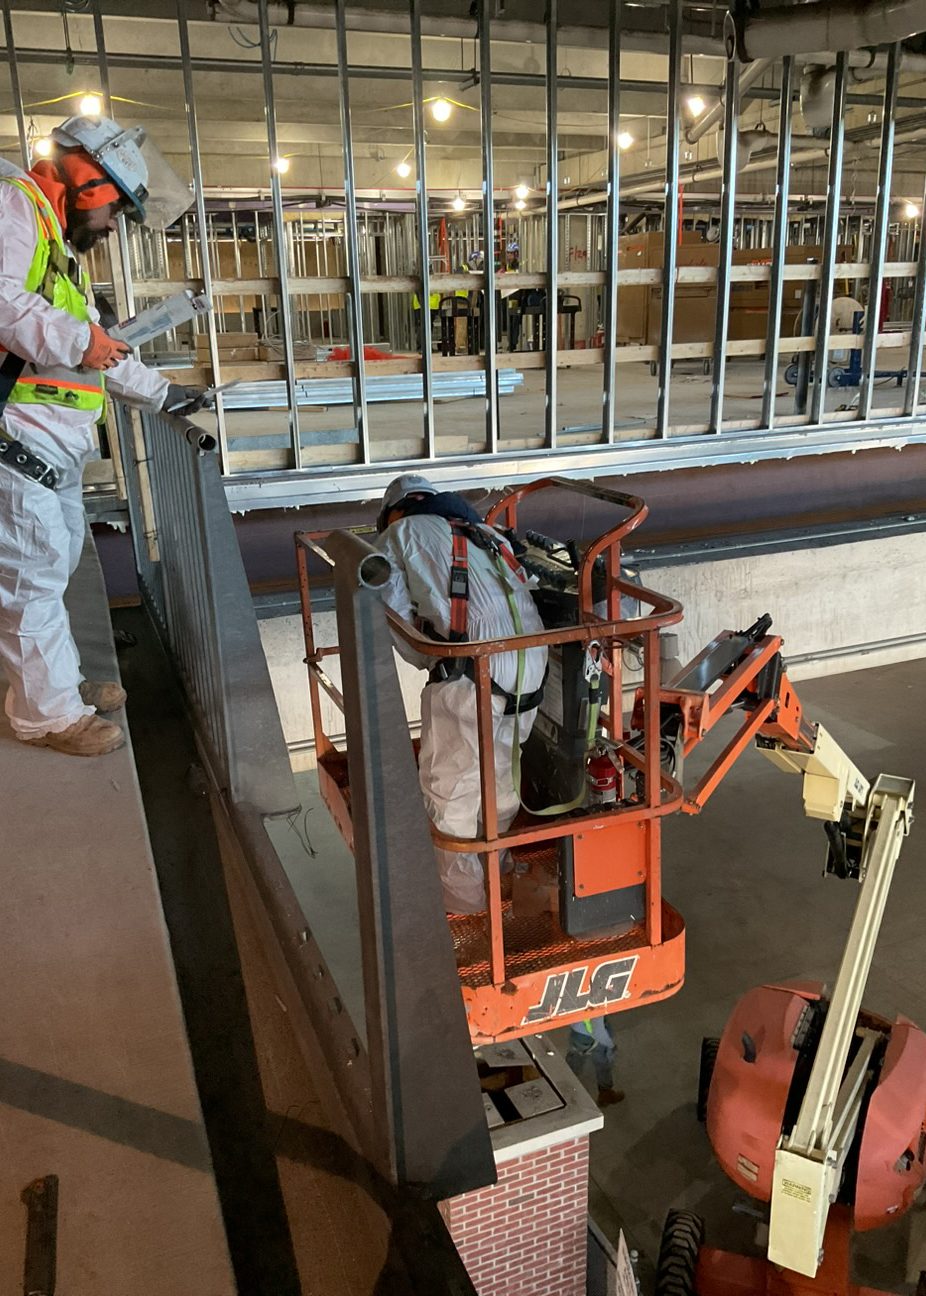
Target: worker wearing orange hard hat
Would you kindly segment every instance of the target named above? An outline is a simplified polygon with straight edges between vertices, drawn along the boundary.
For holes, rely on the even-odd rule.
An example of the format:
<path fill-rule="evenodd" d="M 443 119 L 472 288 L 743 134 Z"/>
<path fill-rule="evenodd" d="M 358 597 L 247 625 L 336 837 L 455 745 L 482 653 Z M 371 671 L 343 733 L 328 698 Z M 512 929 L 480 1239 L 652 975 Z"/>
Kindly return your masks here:
<path fill-rule="evenodd" d="M 104 382 L 121 399 L 141 407 L 189 411 L 203 404 L 198 391 L 175 386 L 133 358 L 127 346 L 101 328 L 87 273 L 78 260 L 116 229 L 119 214 L 163 228 L 189 206 L 193 195 L 163 161 L 140 127 L 125 129 L 106 117 L 73 117 L 52 132 L 52 153 L 27 172 L 0 161 L 0 663 L 7 680 L 6 713 L 16 737 L 26 743 L 81 756 L 103 755 L 124 743 L 123 729 L 100 714 L 120 708 L 126 696 L 117 681 L 84 681 L 63 598 L 84 546 L 87 525 L 82 502 L 82 473 L 94 450 L 93 431 L 104 414 Z"/>

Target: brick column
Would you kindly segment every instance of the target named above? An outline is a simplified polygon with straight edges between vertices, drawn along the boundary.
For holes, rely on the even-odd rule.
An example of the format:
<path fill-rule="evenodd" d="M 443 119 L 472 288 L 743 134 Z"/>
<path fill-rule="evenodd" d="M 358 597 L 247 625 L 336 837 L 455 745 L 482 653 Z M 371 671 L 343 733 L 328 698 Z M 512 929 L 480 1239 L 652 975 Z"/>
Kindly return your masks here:
<path fill-rule="evenodd" d="M 440 1210 L 480 1296 L 585 1296 L 586 1281 L 589 1133 L 603 1124 L 599 1112 L 543 1036 L 521 1042 L 561 1103 L 556 1110 L 507 1123 L 492 1130 L 499 1182 L 441 1203 Z"/>

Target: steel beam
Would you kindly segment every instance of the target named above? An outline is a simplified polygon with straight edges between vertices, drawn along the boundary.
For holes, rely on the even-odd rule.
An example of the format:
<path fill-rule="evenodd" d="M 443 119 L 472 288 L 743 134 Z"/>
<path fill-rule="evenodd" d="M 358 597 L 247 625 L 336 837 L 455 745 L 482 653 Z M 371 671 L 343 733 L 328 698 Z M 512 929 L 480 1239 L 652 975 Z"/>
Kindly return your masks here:
<path fill-rule="evenodd" d="M 294 469 L 302 468 L 302 453 L 295 383 L 292 306 L 289 290 L 289 272 L 282 199 L 281 172 L 272 164 L 279 158 L 271 52 L 270 29 L 267 0 L 258 0 L 261 62 L 263 77 L 266 125 L 269 155 L 275 255 L 279 280 L 279 317 L 284 356 L 288 397 L 288 424 Z M 205 249 L 202 257 L 204 267 L 209 251 Z"/>
<path fill-rule="evenodd" d="M 324 543 L 335 562 L 335 593 L 346 728 L 368 1048 L 378 1169 L 393 1183 L 420 1185 L 437 1200 L 496 1181 L 496 1171 L 437 869 L 387 623 L 381 589 L 390 575 L 390 562 L 353 533 L 336 532 Z"/>
<path fill-rule="evenodd" d="M 786 56 L 782 63 L 780 96 L 775 208 L 773 226 L 772 256 L 769 289 L 769 311 L 767 323 L 765 367 L 761 420 L 763 426 L 770 429 L 774 426 L 776 393 L 778 377 L 780 323 L 782 315 L 784 283 L 783 272 L 788 241 L 788 214 L 791 159 L 793 56 Z"/>
<path fill-rule="evenodd" d="M 556 448 L 557 438 L 558 379 L 557 362 L 558 332 L 559 194 L 558 143 L 557 60 L 557 40 L 558 0 L 547 0 L 546 23 L 546 132 L 547 154 L 547 233 L 546 242 L 547 276 L 545 325 L 545 433 L 547 447 Z"/>
<path fill-rule="evenodd" d="M 335 0 L 339 78 L 338 83 L 339 107 L 345 182 L 347 264 L 350 287 L 348 298 L 348 314 L 351 336 L 350 340 L 354 364 L 354 417 L 359 439 L 360 457 L 364 463 L 371 459 L 366 392 L 366 378 L 362 313 L 359 232 L 354 167 L 350 96 L 350 66 L 348 57 L 345 0 Z"/>
<path fill-rule="evenodd" d="M 816 328 L 817 344 L 814 356 L 814 367 L 811 403 L 811 422 L 817 424 L 822 422 L 825 406 L 829 360 L 828 342 L 831 329 L 834 280 L 838 240 L 844 146 L 844 126 L 847 73 L 847 54 L 841 51 L 836 58 L 836 63 L 827 188 L 827 202 Z"/>
<path fill-rule="evenodd" d="M 207 228 L 202 167 L 196 106 L 191 65 L 187 8 L 190 0 L 177 0 L 178 30 L 183 68 L 184 95 L 189 136 L 194 187 L 196 216 L 200 242 L 203 285 L 205 293 L 213 305 L 206 318 L 209 353 L 214 386 L 218 387 L 222 384 L 220 356 L 213 298 L 213 279 Z M 219 463 L 223 475 L 229 471 L 229 455 L 225 413 L 222 392 L 217 392 L 215 399 L 219 441 Z M 301 464 L 301 459 L 296 459 L 296 465 Z"/>
<path fill-rule="evenodd" d="M 737 60 L 734 56 L 728 62 L 727 67 L 724 109 L 723 180 L 717 285 L 717 295 L 712 368 L 712 384 L 708 432 L 715 434 L 722 430 L 726 367 L 726 347 L 729 325 L 732 257 L 734 246 L 739 97 L 739 77 Z"/>
<path fill-rule="evenodd" d="M 17 129 L 24 170 L 28 170 L 31 165 L 19 75 L 18 56 L 14 38 L 10 0 L 3 0 L 3 9 L 6 45 L 13 104 L 17 122 Z M 56 51 L 57 62 L 61 63 L 61 54 Z"/>
<path fill-rule="evenodd" d="M 615 365 L 617 337 L 620 206 L 620 149 L 619 145 L 621 85 L 620 73 L 621 29 L 621 0 L 609 0 L 608 152 L 607 206 L 606 225 L 606 269 L 604 342 L 603 413 L 602 433 L 604 441 L 613 443 L 615 436 Z"/>
<path fill-rule="evenodd" d="M 662 288 L 661 330 L 659 349 L 656 435 L 661 438 L 668 434 L 670 409 L 671 359 L 674 325 L 678 237 L 680 224 L 679 210 L 680 95 L 682 51 L 682 0 L 671 0 L 669 7 L 669 75 L 667 113 L 666 159 L 664 190 L 664 242 Z"/>
<path fill-rule="evenodd" d="M 494 170 L 492 136 L 491 56 L 491 20 L 492 0 L 478 0 L 480 101 L 481 107 L 481 134 L 483 169 L 483 203 L 484 267 L 483 321 L 486 397 L 486 451 L 491 454 L 497 453 L 499 436 L 499 412 L 496 379 L 497 366 L 496 361 L 497 344 L 496 329 L 496 278 L 494 252 Z"/>
<path fill-rule="evenodd" d="M 421 339 L 423 394 L 423 420 L 427 459 L 436 458 L 436 434 L 433 395 L 433 368 L 431 346 L 430 280 L 428 216 L 428 196 L 426 172 L 426 149 L 423 116 L 424 111 L 421 39 L 421 0 L 410 0 L 412 87 L 414 139 L 416 168 L 417 232 L 421 285 L 420 293 L 421 315 Z"/>
<path fill-rule="evenodd" d="M 861 365 L 861 380 L 859 392 L 858 416 L 861 421 L 869 417 L 872 409 L 877 361 L 877 341 L 883 280 L 883 270 L 886 253 L 889 227 L 894 147 L 896 104 L 901 58 L 901 47 L 899 42 L 889 48 L 885 81 L 876 209 L 869 260 L 870 264 L 869 283 Z"/>

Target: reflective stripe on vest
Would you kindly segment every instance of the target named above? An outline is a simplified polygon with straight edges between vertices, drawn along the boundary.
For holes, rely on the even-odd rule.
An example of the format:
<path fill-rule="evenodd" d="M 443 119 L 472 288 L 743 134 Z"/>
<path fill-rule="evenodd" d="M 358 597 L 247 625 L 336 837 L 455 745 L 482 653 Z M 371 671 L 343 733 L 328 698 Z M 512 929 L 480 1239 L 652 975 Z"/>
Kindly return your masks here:
<path fill-rule="evenodd" d="M 38 187 L 15 177 L 0 177 L 0 181 L 14 186 L 28 198 L 35 212 L 37 231 L 37 244 L 24 284 L 25 290 L 38 293 L 46 302 L 80 322 L 89 322 L 90 279 L 81 266 L 79 285 L 74 283 L 69 274 L 72 259 L 65 245 L 58 221 L 47 199 Z M 20 376 L 9 396 L 9 403 L 58 405 L 95 413 L 101 412 L 105 403 L 102 373 L 91 370 L 73 370 L 62 367 L 44 368 L 30 364 L 28 372 Z"/>

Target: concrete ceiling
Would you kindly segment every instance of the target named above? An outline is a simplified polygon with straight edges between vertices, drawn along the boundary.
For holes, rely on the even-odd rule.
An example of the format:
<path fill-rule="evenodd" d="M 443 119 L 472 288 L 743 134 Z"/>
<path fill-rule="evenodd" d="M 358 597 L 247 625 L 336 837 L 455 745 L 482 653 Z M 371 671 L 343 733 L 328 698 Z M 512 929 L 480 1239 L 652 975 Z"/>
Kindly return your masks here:
<path fill-rule="evenodd" d="M 193 59 L 236 60 L 244 70 L 195 71 L 194 83 L 206 182 L 209 189 L 266 190 L 269 178 L 257 28 L 207 21 L 207 4 L 189 0 Z M 291 161 L 284 185 L 294 191 L 338 191 L 343 187 L 335 35 L 330 29 L 277 28 L 273 52 L 279 70 L 274 79 L 280 149 Z M 189 147 L 180 68 L 121 66 L 142 56 L 177 60 L 179 53 L 175 0 L 101 0 L 115 109 L 127 122 L 144 121 L 180 173 L 189 174 Z M 413 193 L 414 177 L 401 181 L 394 166 L 413 149 L 409 44 L 407 33 L 349 31 L 353 133 L 358 186 L 371 192 Z M 14 30 L 24 102 L 37 131 L 44 132 L 66 113 L 74 95 L 100 86 L 91 16 L 70 14 L 68 32 L 77 63 L 68 71 L 60 7 L 51 0 L 14 0 Z M 558 142 L 562 187 L 599 185 L 605 173 L 607 132 L 605 0 L 591 0 L 582 6 L 583 31 L 561 33 L 558 62 L 561 79 L 598 79 L 601 88 L 560 87 Z M 427 122 L 429 190 L 449 197 L 459 189 L 476 194 L 482 182 L 479 89 L 470 78 L 477 56 L 473 39 L 431 35 L 423 40 L 426 97 L 446 96 L 456 104 L 448 123 Z M 542 85 L 493 84 L 493 136 L 497 186 L 503 190 L 523 181 L 538 189 L 543 184 L 546 150 L 545 99 Z M 623 92 L 622 125 L 636 140 L 623 158 L 624 177 L 638 176 L 659 191 L 665 126 L 667 58 L 660 52 L 628 50 L 622 56 L 622 79 L 651 86 Z M 544 75 L 544 47 L 505 38 L 523 23 L 537 24 L 537 0 L 504 0 L 504 17 L 493 23 L 493 72 Z M 777 126 L 776 70 L 770 68 L 744 106 L 742 126 Z M 726 64 L 718 54 L 685 54 L 682 77 L 718 94 Z M 661 5 L 624 3 L 626 21 L 664 47 L 664 10 Z M 859 192 L 872 185 L 876 151 L 867 144 L 847 151 L 847 174 Z M 722 5 L 689 5 L 687 21 L 702 41 L 716 33 Z M 469 23 L 469 0 L 424 0 L 424 12 L 440 20 Z M 715 165 L 717 138 L 713 131 L 685 149 L 687 164 Z M 8 93 L 0 111 L 0 148 L 16 157 L 16 125 Z M 805 192 L 819 192 L 825 178 L 825 158 L 803 167 L 795 183 Z M 406 19 L 407 0 L 367 0 L 362 9 Z M 921 144 L 898 151 L 901 173 L 922 174 Z M 760 194 L 771 189 L 774 172 L 744 178 L 744 188 Z M 873 108 L 856 104 L 846 120 L 850 128 L 864 125 Z M 907 78 L 903 93 L 926 100 L 922 78 Z M 396 75 L 376 78 L 362 70 L 392 68 Z M 876 80 L 856 88 L 878 95 L 883 86 Z M 25 51 L 40 51 L 43 62 L 33 61 Z M 803 131 L 799 114 L 795 113 L 795 132 Z"/>

